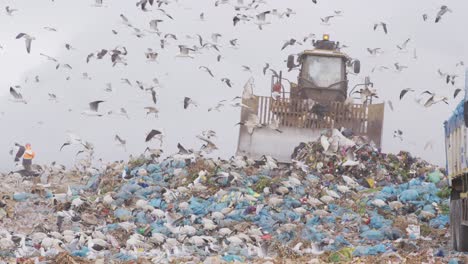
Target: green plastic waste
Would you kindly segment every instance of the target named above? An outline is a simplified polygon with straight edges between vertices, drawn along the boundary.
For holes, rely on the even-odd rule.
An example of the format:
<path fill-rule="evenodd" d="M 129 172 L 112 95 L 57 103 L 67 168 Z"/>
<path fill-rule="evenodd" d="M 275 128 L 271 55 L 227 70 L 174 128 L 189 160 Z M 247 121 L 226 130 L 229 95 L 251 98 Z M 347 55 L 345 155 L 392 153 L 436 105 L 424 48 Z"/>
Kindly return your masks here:
<path fill-rule="evenodd" d="M 440 171 L 436 170 L 435 171 L 428 174 L 428 180 L 433 183 L 436 184 L 440 181 L 443 176 L 443 175 Z"/>

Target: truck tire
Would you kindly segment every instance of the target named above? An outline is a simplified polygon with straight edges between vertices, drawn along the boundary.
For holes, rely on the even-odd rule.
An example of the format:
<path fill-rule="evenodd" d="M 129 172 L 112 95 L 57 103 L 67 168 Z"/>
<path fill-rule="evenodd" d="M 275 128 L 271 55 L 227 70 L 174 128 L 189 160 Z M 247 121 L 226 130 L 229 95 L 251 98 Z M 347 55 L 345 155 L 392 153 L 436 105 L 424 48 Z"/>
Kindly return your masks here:
<path fill-rule="evenodd" d="M 468 252 L 468 226 L 462 225 L 460 225 L 460 230 L 457 243 L 458 244 L 457 249 L 459 251 L 464 252 Z"/>

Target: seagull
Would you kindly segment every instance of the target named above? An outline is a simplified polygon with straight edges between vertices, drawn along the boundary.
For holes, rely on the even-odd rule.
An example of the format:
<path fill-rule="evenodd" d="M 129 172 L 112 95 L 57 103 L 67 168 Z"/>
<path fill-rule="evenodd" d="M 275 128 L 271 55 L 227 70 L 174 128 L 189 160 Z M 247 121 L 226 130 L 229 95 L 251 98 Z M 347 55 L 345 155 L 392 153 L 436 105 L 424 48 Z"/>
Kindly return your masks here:
<path fill-rule="evenodd" d="M 441 20 L 442 16 L 448 12 L 452 12 L 453 11 L 446 6 L 447 5 L 442 5 L 440 9 L 437 14 L 435 21 L 435 23 L 437 23 Z"/>
<path fill-rule="evenodd" d="M 186 57 L 191 58 L 193 59 L 194 57 L 189 55 L 189 53 L 190 51 L 195 52 L 195 50 L 187 47 L 188 46 L 180 45 L 179 44 L 180 54 L 176 55 L 176 57 Z"/>
<path fill-rule="evenodd" d="M 251 68 L 247 66 L 243 65 L 242 66 L 243 70 L 248 72 L 252 72 Z"/>
<path fill-rule="evenodd" d="M 406 41 L 405 39 L 405 42 L 400 46 L 401 45 L 397 45 L 397 48 L 401 50 L 406 50 L 407 44 L 409 43 L 410 39 L 409 37 Z"/>
<path fill-rule="evenodd" d="M 94 116 L 103 116 L 103 114 L 98 112 L 99 104 L 103 102 L 105 102 L 101 100 L 97 100 L 99 101 L 94 101 L 90 103 L 89 104 L 89 110 L 83 111 L 82 113 L 83 115 Z"/>
<path fill-rule="evenodd" d="M 196 102 L 194 102 L 191 98 L 187 97 L 185 97 L 184 100 L 184 109 L 187 109 L 189 106 L 191 104 L 195 106 L 198 106 Z"/>
<path fill-rule="evenodd" d="M 218 43 L 218 40 L 221 36 L 222 38 L 222 35 L 218 33 L 213 33 L 211 36 L 212 40 L 214 43 Z"/>
<path fill-rule="evenodd" d="M 214 76 L 212 72 L 208 67 L 204 66 L 200 66 L 199 69 L 205 70 L 210 76 L 214 78 Z"/>
<path fill-rule="evenodd" d="M 158 19 L 154 19 L 149 22 L 150 28 L 151 29 L 155 32 L 159 32 L 158 25 L 158 23 L 163 22 L 163 20 Z"/>
<path fill-rule="evenodd" d="M 154 104 L 157 104 L 157 100 L 156 91 L 153 89 L 151 89 L 152 100 Z"/>
<path fill-rule="evenodd" d="M 402 142 L 403 138 L 402 139 L 403 132 L 400 130 L 395 130 L 393 134 L 393 135 L 394 138 L 398 137 Z"/>
<path fill-rule="evenodd" d="M 118 113 L 115 113 L 116 114 L 124 116 L 128 119 L 130 119 L 130 118 L 128 114 L 128 113 L 125 108 L 120 108 L 120 109 Z M 109 110 L 108 115 L 114 114 L 114 113 L 114 111 L 110 111 Z"/>
<path fill-rule="evenodd" d="M 229 41 L 230 45 L 234 48 L 238 47 L 237 44 L 238 39 L 233 39 Z"/>
<path fill-rule="evenodd" d="M 42 53 L 40 53 L 40 55 L 46 58 L 51 61 L 56 62 L 57 62 L 59 61 L 55 58 Z"/>
<path fill-rule="evenodd" d="M 330 19 L 334 17 L 332 14 L 331 16 L 327 16 L 322 18 L 320 18 L 323 24 L 328 25 L 329 25 L 329 23 Z"/>
<path fill-rule="evenodd" d="M 457 75 L 451 75 L 447 74 L 446 78 L 446 82 L 447 84 L 450 83 L 453 85 L 455 85 L 455 78 L 459 76 Z"/>
<path fill-rule="evenodd" d="M 12 101 L 16 102 L 20 102 L 26 104 L 28 103 L 23 99 L 23 96 L 12 87 L 10 87 L 10 95 L 13 96 L 14 100 Z"/>
<path fill-rule="evenodd" d="M 140 0 L 140 1 L 136 3 L 136 5 L 137 7 L 141 5 L 141 9 L 144 11 L 151 11 L 147 9 L 146 10 L 146 6 L 148 3 L 152 6 L 154 2 L 154 0 Z"/>
<path fill-rule="evenodd" d="M 201 150 L 205 151 L 208 155 L 209 154 L 213 151 L 218 149 L 216 145 L 211 141 L 208 139 L 201 136 L 197 136 L 197 138 L 207 143 L 201 147 Z"/>
<path fill-rule="evenodd" d="M 200 13 L 199 17 L 200 21 L 205 21 L 205 17 L 203 12 L 201 13 Z"/>
<path fill-rule="evenodd" d="M 445 102 L 443 103 L 449 104 L 448 102 L 448 98 L 444 96 L 437 96 L 436 94 L 429 91 L 425 91 L 421 94 L 427 94 L 431 95 L 430 97 L 424 104 L 425 107 L 429 107 L 435 104 L 441 102 Z"/>
<path fill-rule="evenodd" d="M 409 68 L 407 66 L 399 65 L 399 63 L 394 63 L 394 65 L 397 71 L 400 72 L 404 70 L 405 68 Z"/>
<path fill-rule="evenodd" d="M 297 13 L 290 8 L 287 8 L 286 11 L 281 14 L 280 17 L 283 17 L 284 15 L 289 18 L 291 15 L 295 14 Z"/>
<path fill-rule="evenodd" d="M 132 26 L 128 19 L 125 15 L 121 14 L 120 15 L 120 16 L 123 21 L 122 20 L 123 24 L 124 24 L 130 27 Z"/>
<path fill-rule="evenodd" d="M 286 47 L 291 46 L 292 46 L 297 43 L 296 39 L 292 38 L 291 39 L 286 41 L 282 47 L 281 50 L 284 50 Z"/>
<path fill-rule="evenodd" d="M 75 50 L 75 48 L 71 46 L 71 44 L 66 43 L 65 46 L 66 49 L 69 50 Z"/>
<path fill-rule="evenodd" d="M 456 89 L 455 89 L 453 97 L 455 99 L 457 96 L 462 90 L 463 89 L 458 88 Z"/>
<path fill-rule="evenodd" d="M 6 5 L 5 10 L 7 14 L 7 15 L 12 16 L 13 12 L 18 11 L 18 9 L 11 9 L 8 5 L 7 7 Z"/>
<path fill-rule="evenodd" d="M 367 51 L 372 55 L 377 55 L 378 53 L 382 53 L 381 50 L 381 48 L 376 48 L 370 49 L 372 48 L 367 48 Z"/>
<path fill-rule="evenodd" d="M 120 137 L 120 136 L 116 134 L 114 138 L 114 140 L 118 142 L 124 149 L 126 152 L 126 140 L 125 140 L 121 138 Z"/>
<path fill-rule="evenodd" d="M 53 32 L 57 32 L 57 29 L 50 27 L 44 27 L 45 30 Z"/>
<path fill-rule="evenodd" d="M 221 107 L 225 106 L 224 102 L 226 102 L 226 100 L 221 100 L 223 101 L 218 102 L 216 106 L 214 107 L 208 108 L 208 112 L 212 112 L 210 111 L 215 110 L 219 112 Z"/>
<path fill-rule="evenodd" d="M 428 15 L 427 14 L 423 14 L 422 16 L 424 21 L 426 21 L 428 19 Z"/>
<path fill-rule="evenodd" d="M 255 25 L 256 23 L 261 31 L 262 29 L 262 27 L 268 24 L 271 24 L 271 22 L 267 22 L 266 20 L 266 16 L 268 13 L 269 15 L 271 11 L 266 11 L 256 15 L 257 20 L 255 21 Z M 233 23 L 236 24 L 236 22 Z"/>
<path fill-rule="evenodd" d="M 65 143 L 61 146 L 60 151 L 64 148 L 63 147 L 74 144 L 83 144 L 83 142 L 81 138 L 75 134 L 71 133 L 72 132 L 67 132 L 67 134 L 69 138 Z"/>
<path fill-rule="evenodd" d="M 71 70 L 72 69 L 71 65 L 67 64 L 63 64 L 59 63 L 56 65 L 56 69 L 60 69 L 58 68 L 63 67 Z"/>
<path fill-rule="evenodd" d="M 380 23 L 375 23 L 373 28 L 374 30 L 374 31 L 380 26 L 382 27 L 386 35 L 388 33 L 387 28 L 387 24 L 383 22 L 378 22 Z"/>
<path fill-rule="evenodd" d="M 48 93 L 49 97 L 50 102 L 51 101 L 53 101 L 57 102 L 57 96 L 56 95 L 52 93 Z"/>
<path fill-rule="evenodd" d="M 158 57 L 158 53 L 157 52 L 153 52 L 153 51 L 150 47 L 149 49 L 148 47 L 147 52 L 145 52 L 145 55 L 149 62 L 150 61 L 156 61 L 157 57 Z"/>
<path fill-rule="evenodd" d="M 157 137 L 161 142 L 162 132 L 158 130 L 152 129 L 148 134 L 145 139 L 145 142 L 149 142 L 150 141 L 155 137 Z"/>
<path fill-rule="evenodd" d="M 151 114 L 155 114 L 155 117 L 158 117 L 159 110 L 155 107 L 144 107 L 145 110 L 147 110 L 147 114 L 146 112 L 147 115 Z"/>
<path fill-rule="evenodd" d="M 33 37 L 25 33 L 19 33 L 16 37 L 16 39 L 24 38 L 25 39 L 26 49 L 29 54 L 31 49 L 31 44 L 34 39 L 35 41 L 35 37 Z"/>
<path fill-rule="evenodd" d="M 232 87 L 232 83 L 231 83 L 230 79 L 226 78 L 222 78 L 221 81 L 225 83 L 226 83 L 227 86 L 231 88 Z"/>
<path fill-rule="evenodd" d="M 410 88 L 406 88 L 406 89 L 401 90 L 399 98 L 400 98 L 400 100 L 403 98 L 406 93 L 410 92 L 414 92 L 414 90 Z"/>
<path fill-rule="evenodd" d="M 253 134 L 253 133 L 256 128 L 260 128 L 263 126 L 258 122 L 260 122 L 258 116 L 254 114 L 250 114 L 246 122 L 240 122 L 235 125 L 243 125 L 247 127 L 248 131 L 249 134 Z"/>
<path fill-rule="evenodd" d="M 130 83 L 129 79 L 125 78 L 121 78 L 122 82 L 128 84 L 130 86 L 132 86 L 131 81 Z"/>

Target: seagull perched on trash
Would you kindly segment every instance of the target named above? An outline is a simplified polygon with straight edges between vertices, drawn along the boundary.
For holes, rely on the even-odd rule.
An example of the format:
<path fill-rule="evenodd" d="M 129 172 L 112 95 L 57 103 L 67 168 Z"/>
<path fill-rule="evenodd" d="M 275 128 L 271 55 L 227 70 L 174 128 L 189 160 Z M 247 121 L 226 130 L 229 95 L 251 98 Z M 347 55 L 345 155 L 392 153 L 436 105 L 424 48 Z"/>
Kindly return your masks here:
<path fill-rule="evenodd" d="M 26 47 L 27 53 L 30 53 L 31 49 L 31 44 L 34 39 L 35 41 L 35 37 L 33 37 L 25 33 L 19 33 L 16 37 L 16 39 L 24 38 Z"/>

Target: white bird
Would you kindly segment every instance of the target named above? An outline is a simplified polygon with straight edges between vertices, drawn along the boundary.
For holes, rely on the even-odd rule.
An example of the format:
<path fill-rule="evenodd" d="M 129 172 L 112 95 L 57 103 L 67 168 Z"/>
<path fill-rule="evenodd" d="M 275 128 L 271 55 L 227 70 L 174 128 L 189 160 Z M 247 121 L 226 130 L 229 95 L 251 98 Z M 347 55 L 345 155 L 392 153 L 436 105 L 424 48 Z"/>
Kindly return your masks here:
<path fill-rule="evenodd" d="M 269 15 L 271 11 L 266 11 L 256 15 L 256 19 L 257 19 L 254 23 L 258 26 L 261 31 L 265 25 L 271 24 L 271 22 L 266 21 L 266 16 L 268 13 Z"/>
<path fill-rule="evenodd" d="M 34 39 L 35 41 L 35 37 L 33 37 L 25 33 L 19 33 L 16 37 L 16 39 L 24 38 L 26 47 L 27 53 L 30 53 L 31 49 L 31 44 Z"/>
<path fill-rule="evenodd" d="M 325 16 L 327 17 L 320 18 L 323 24 L 327 25 L 331 24 L 329 22 L 331 18 L 336 17 L 332 15 L 330 16 Z"/>
<path fill-rule="evenodd" d="M 240 122 L 237 124 L 247 127 L 248 132 L 249 134 L 253 134 L 254 130 L 257 128 L 261 128 L 262 126 L 259 122 L 259 118 L 258 116 L 254 114 L 250 114 L 246 122 Z"/>
<path fill-rule="evenodd" d="M 190 51 L 195 52 L 195 49 L 189 48 L 188 47 L 183 45 L 179 45 L 180 53 L 175 57 L 179 57 L 192 58 L 192 59 L 195 57 L 191 56 L 190 55 Z"/>

